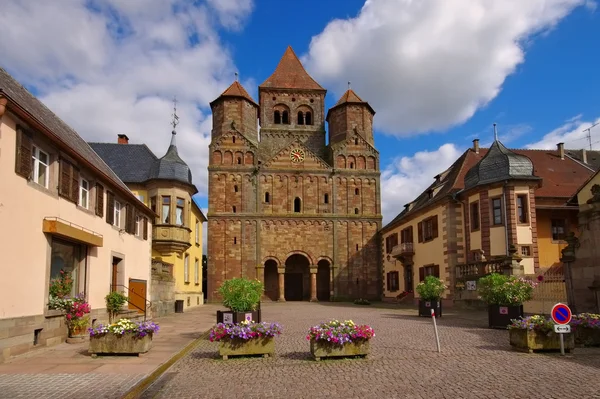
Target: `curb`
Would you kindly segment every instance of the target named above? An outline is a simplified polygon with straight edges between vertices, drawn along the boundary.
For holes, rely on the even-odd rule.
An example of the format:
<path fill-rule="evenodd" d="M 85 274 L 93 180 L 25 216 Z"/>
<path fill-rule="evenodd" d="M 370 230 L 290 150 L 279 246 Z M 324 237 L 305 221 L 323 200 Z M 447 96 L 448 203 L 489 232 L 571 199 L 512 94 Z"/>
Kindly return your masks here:
<path fill-rule="evenodd" d="M 164 363 L 162 364 L 148 376 L 144 378 L 128 391 L 121 399 L 136 399 L 153 383 L 168 369 L 175 363 L 194 349 L 200 342 L 208 337 L 209 331 L 207 330 L 177 353 Z"/>

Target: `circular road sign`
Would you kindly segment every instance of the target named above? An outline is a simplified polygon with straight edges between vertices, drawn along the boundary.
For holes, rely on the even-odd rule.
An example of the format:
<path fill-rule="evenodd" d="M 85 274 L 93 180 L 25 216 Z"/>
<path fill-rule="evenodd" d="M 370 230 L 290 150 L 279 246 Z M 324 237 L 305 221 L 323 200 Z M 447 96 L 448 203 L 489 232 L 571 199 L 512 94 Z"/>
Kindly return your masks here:
<path fill-rule="evenodd" d="M 553 307 L 551 311 L 551 315 L 552 319 L 556 324 L 563 325 L 570 323 L 572 315 L 570 308 L 566 305 L 561 303 L 556 303 Z"/>

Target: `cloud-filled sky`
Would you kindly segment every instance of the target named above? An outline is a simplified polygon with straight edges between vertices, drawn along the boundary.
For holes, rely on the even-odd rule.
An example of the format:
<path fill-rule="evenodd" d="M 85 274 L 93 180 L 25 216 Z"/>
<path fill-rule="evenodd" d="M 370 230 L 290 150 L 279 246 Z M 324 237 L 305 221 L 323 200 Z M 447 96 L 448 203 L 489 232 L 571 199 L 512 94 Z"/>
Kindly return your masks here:
<path fill-rule="evenodd" d="M 600 35 L 600 18 L 593 0 L 414 1 L 406 0 L 340 0 L 323 2 L 300 12 L 295 4 L 268 0 L 66 0 L 59 2 L 3 0 L 0 16 L 0 64 L 89 141 L 115 142 L 118 133 L 126 133 L 132 143 L 145 143 L 160 157 L 166 151 L 170 138 L 173 96 L 178 99 L 178 144 L 181 156 L 191 166 L 200 204 L 207 210 L 207 155 L 212 121 L 208 104 L 232 82 L 237 71 L 242 83 L 256 99 L 257 85 L 270 75 L 288 44 L 292 45 L 313 77 L 328 90 L 327 103 L 333 105 L 351 81 L 353 89 L 375 109 L 376 145 L 381 153 L 383 221 L 389 221 L 477 138 L 489 145 L 492 138 L 491 124 L 497 121 L 501 140 L 510 147 L 554 148 L 559 141 L 574 149 L 589 145 L 584 131 L 600 120 L 600 106 L 597 40 Z M 593 148 L 600 149 L 600 125 L 590 128 Z"/>

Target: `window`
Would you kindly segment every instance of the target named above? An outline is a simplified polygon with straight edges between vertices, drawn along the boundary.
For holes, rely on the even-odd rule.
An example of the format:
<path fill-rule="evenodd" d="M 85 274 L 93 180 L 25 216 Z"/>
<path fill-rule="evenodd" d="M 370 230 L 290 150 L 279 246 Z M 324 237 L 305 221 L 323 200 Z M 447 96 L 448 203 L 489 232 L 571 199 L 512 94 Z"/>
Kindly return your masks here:
<path fill-rule="evenodd" d="M 154 196 L 150 198 L 150 208 L 153 212 L 157 213 L 157 207 L 156 200 L 156 196 Z"/>
<path fill-rule="evenodd" d="M 531 246 L 525 245 L 524 245 L 520 247 L 520 250 L 521 256 L 526 257 L 531 257 L 532 255 L 532 250 Z"/>
<path fill-rule="evenodd" d="M 120 202 L 116 201 L 114 203 L 114 213 L 113 222 L 114 226 L 118 227 L 119 229 L 121 226 L 121 210 L 122 206 Z"/>
<path fill-rule="evenodd" d="M 194 279 L 194 283 L 197 285 L 199 285 L 200 278 L 199 273 L 200 275 L 199 263 L 199 259 L 197 258 L 195 258 L 195 262 L 194 267 L 195 267 L 194 272 L 195 274 Z"/>
<path fill-rule="evenodd" d="M 33 181 L 38 184 L 46 188 L 48 188 L 49 175 L 48 171 L 49 167 L 49 155 L 45 152 L 34 146 L 32 153 L 32 163 Z"/>
<path fill-rule="evenodd" d="M 494 198 L 490 201 L 492 202 L 492 207 L 493 225 L 501 225 L 503 224 L 503 220 L 502 203 L 501 198 Z"/>
<path fill-rule="evenodd" d="M 236 213 L 236 209 L 237 210 L 235 205 L 233 206 L 232 207 L 232 212 L 235 213 Z"/>
<path fill-rule="evenodd" d="M 329 203 L 329 197 L 328 193 L 325 193 L 324 196 L 324 203 L 327 204 Z"/>
<path fill-rule="evenodd" d="M 312 120 L 312 116 L 311 112 L 306 112 L 305 115 L 305 124 L 307 125 L 311 125 L 313 124 Z"/>
<path fill-rule="evenodd" d="M 241 157 L 238 157 L 237 159 L 237 163 L 239 166 L 242 162 L 242 161 Z"/>
<path fill-rule="evenodd" d="M 236 192 L 237 194 L 238 190 L 238 186 L 236 185 L 234 185 L 234 192 Z"/>
<path fill-rule="evenodd" d="M 398 291 L 399 289 L 399 272 L 397 271 L 391 271 L 393 272 L 388 272 L 386 276 L 387 278 L 387 287 L 388 291 L 393 291 L 391 292 Z"/>
<path fill-rule="evenodd" d="M 265 203 L 270 203 L 270 196 L 269 192 L 265 192 Z"/>
<path fill-rule="evenodd" d="M 237 237 L 234 237 L 234 239 L 233 243 L 236 244 L 237 244 Z"/>
<path fill-rule="evenodd" d="M 275 112 L 274 110 L 274 123 L 277 124 L 281 124 L 281 115 L 280 111 L 276 110 Z"/>
<path fill-rule="evenodd" d="M 479 202 L 477 201 L 470 204 L 470 211 L 471 231 L 475 231 L 480 229 L 480 219 Z"/>
<path fill-rule="evenodd" d="M 51 256 L 50 285 L 56 279 L 60 279 L 67 275 L 72 279 L 72 288 L 70 294 L 72 297 L 80 293 L 86 293 L 86 256 L 87 248 L 85 245 L 81 245 L 68 241 L 57 239 L 52 236 L 51 251 Z"/>
<path fill-rule="evenodd" d="M 140 201 L 144 203 L 145 197 L 143 195 L 137 194 L 136 196 Z"/>
<path fill-rule="evenodd" d="M 90 186 L 88 181 L 82 178 L 80 179 L 79 198 L 79 205 L 84 208 L 87 209 L 89 208 L 89 196 Z"/>
<path fill-rule="evenodd" d="M 304 125 L 304 116 L 303 112 L 299 111 L 297 115 L 297 124 L 300 125 Z"/>
<path fill-rule="evenodd" d="M 438 237 L 438 215 L 430 217 L 418 223 L 418 242 L 427 242 L 432 240 Z"/>
<path fill-rule="evenodd" d="M 189 255 L 186 254 L 184 258 L 184 281 L 185 283 L 189 283 Z"/>
<path fill-rule="evenodd" d="M 353 213 L 358 214 L 359 214 L 359 209 L 357 208 L 355 208 L 355 212 Z"/>
<path fill-rule="evenodd" d="M 355 195 L 359 195 L 359 191 L 360 192 L 358 187 L 357 189 L 356 187 L 355 191 Z"/>
<path fill-rule="evenodd" d="M 296 197 L 294 201 L 294 212 L 298 213 L 301 212 L 301 199 L 297 197 Z"/>
<path fill-rule="evenodd" d="M 552 239 L 553 241 L 557 241 L 564 240 L 566 236 L 566 221 L 563 219 L 552 219 L 551 221 Z"/>
<path fill-rule="evenodd" d="M 234 135 L 232 138 L 232 143 L 235 143 L 236 142 L 236 138 Z"/>
<path fill-rule="evenodd" d="M 135 236 L 141 236 L 142 230 L 142 217 L 140 216 L 136 216 L 135 221 L 135 230 L 134 232 Z"/>
<path fill-rule="evenodd" d="M 413 241 L 413 228 L 414 227 L 410 226 L 401 231 L 400 237 L 401 239 L 401 243 L 412 243 Z"/>
<path fill-rule="evenodd" d="M 285 124 L 289 124 L 289 118 L 288 111 L 283 111 L 282 114 L 282 123 Z"/>
<path fill-rule="evenodd" d="M 169 224 L 170 222 L 170 205 L 171 201 L 169 196 L 163 196 L 162 199 L 162 220 L 161 220 L 163 224 Z"/>
<path fill-rule="evenodd" d="M 424 281 L 427 276 L 433 276 L 438 278 L 440 277 L 439 272 L 439 265 L 428 265 L 419 268 L 419 275 L 420 281 Z"/>
<path fill-rule="evenodd" d="M 391 253 L 393 248 L 397 245 L 398 245 L 398 233 L 394 233 L 386 237 L 386 253 Z"/>
<path fill-rule="evenodd" d="M 350 169 L 354 169 L 354 163 L 352 162 L 350 162 Z"/>
<path fill-rule="evenodd" d="M 518 223 L 522 223 L 523 224 L 528 223 L 528 212 L 527 201 L 528 197 L 527 195 L 523 195 L 519 194 L 521 195 L 517 195 L 516 199 L 517 211 L 517 219 Z"/>
<path fill-rule="evenodd" d="M 358 138 L 355 138 L 354 140 L 354 144 L 357 145 L 358 145 Z"/>
<path fill-rule="evenodd" d="M 196 221 L 195 226 L 195 242 L 198 246 L 200 243 L 200 222 L 198 221 Z"/>
<path fill-rule="evenodd" d="M 176 224 L 180 226 L 184 226 L 184 212 L 185 200 L 181 198 L 177 198 L 176 209 Z"/>

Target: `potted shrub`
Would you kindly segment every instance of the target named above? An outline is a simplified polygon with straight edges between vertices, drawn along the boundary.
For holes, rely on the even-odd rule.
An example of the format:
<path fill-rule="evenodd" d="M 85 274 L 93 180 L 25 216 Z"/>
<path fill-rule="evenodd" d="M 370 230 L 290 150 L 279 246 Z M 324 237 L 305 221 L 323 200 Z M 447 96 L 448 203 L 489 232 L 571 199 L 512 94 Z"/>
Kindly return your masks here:
<path fill-rule="evenodd" d="M 105 298 L 106 306 L 109 317 L 109 322 L 111 324 L 121 310 L 124 305 L 128 301 L 128 297 L 117 291 L 113 291 L 106 295 Z"/>
<path fill-rule="evenodd" d="M 365 357 L 369 354 L 370 348 L 370 339 L 375 336 L 374 330 L 369 325 L 357 325 L 351 320 L 347 320 L 343 322 L 336 320 L 322 323 L 316 326 L 311 327 L 306 338 L 310 341 L 310 352 L 317 362 L 322 358 L 333 357 L 360 356 Z"/>
<path fill-rule="evenodd" d="M 444 281 L 434 276 L 427 276 L 424 281 L 419 283 L 416 287 L 416 290 L 419 295 L 419 316 L 426 316 L 431 317 L 431 309 L 435 310 L 435 317 L 442 317 L 442 305 L 441 298 L 447 287 L 444 283 Z"/>
<path fill-rule="evenodd" d="M 506 329 L 513 319 L 518 319 L 523 317 L 523 303 L 532 298 L 533 290 L 538 283 L 522 278 L 493 273 L 479 279 L 478 284 L 479 297 L 488 304 L 488 320 L 490 328 L 497 328 Z"/>
<path fill-rule="evenodd" d="M 268 323 L 266 322 L 258 323 L 251 321 L 241 321 L 243 322 L 232 324 L 219 323 L 210 330 L 209 339 L 212 342 L 220 342 L 219 353 L 223 360 L 227 360 L 228 356 L 237 355 L 262 355 L 266 357 L 275 353 L 275 342 L 274 337 L 280 335 L 282 331 L 281 326 L 277 323 Z"/>
<path fill-rule="evenodd" d="M 586 346 L 600 346 L 600 314 L 582 313 L 581 314 L 573 315 L 570 324 L 574 334 L 576 344 Z"/>
<path fill-rule="evenodd" d="M 89 316 L 86 315 L 90 313 L 90 306 L 87 302 L 83 293 L 81 293 L 71 300 L 70 300 L 68 305 L 65 309 L 65 316 L 68 329 L 68 336 L 67 343 L 79 343 L 84 341 L 86 337 L 86 330 L 89 324 Z"/>
<path fill-rule="evenodd" d="M 545 351 L 554 350 L 560 350 L 560 339 L 559 334 L 554 333 L 554 322 L 542 315 L 534 315 L 528 317 L 515 319 L 508 325 L 510 345 L 516 349 L 532 353 L 539 350 Z M 572 351 L 574 348 L 574 338 L 572 333 L 564 334 L 564 343 L 565 351 Z"/>
<path fill-rule="evenodd" d="M 224 282 L 219 289 L 219 293 L 223 300 L 223 305 L 231 310 L 227 311 L 217 311 L 217 323 L 232 324 L 237 324 L 243 321 L 249 321 L 261 322 L 260 301 L 264 291 L 264 285 L 260 280 L 254 279 L 238 278 L 234 278 Z"/>
<path fill-rule="evenodd" d="M 153 335 L 159 331 L 159 325 L 153 322 L 133 322 L 127 319 L 121 319 L 115 323 L 108 325 L 99 324 L 97 327 L 88 329 L 90 338 L 89 353 L 94 355 L 103 353 L 108 354 L 138 354 L 147 352 L 151 349 Z"/>

